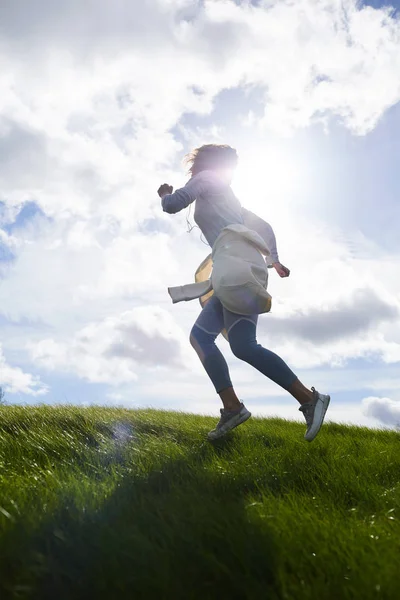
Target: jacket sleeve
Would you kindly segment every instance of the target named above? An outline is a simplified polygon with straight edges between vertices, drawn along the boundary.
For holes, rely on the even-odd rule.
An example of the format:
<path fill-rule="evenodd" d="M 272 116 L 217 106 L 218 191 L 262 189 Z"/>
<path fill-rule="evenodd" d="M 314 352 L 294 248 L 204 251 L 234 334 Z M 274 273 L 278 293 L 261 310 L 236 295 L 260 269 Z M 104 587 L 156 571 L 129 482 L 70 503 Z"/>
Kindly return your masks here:
<path fill-rule="evenodd" d="M 276 238 L 273 230 L 270 224 L 265 221 L 250 211 L 242 207 L 242 214 L 244 223 L 248 228 L 257 232 L 265 242 L 270 252 L 270 258 L 266 261 L 271 264 L 279 261 Z"/>
<path fill-rule="evenodd" d="M 211 176 L 208 171 L 203 171 L 190 179 L 183 188 L 177 190 L 171 194 L 167 194 L 162 200 L 162 205 L 163 211 L 170 214 L 174 214 L 184 209 L 197 199 L 199 196 L 211 191 L 215 188 L 216 184 L 211 173 Z"/>

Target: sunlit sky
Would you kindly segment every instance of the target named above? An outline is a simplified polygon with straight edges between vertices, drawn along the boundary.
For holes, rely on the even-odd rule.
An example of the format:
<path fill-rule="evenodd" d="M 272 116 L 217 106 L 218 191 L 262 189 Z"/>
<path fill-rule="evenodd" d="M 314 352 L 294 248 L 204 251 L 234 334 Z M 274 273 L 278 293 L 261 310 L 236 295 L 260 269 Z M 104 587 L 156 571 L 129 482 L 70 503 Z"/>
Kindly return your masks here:
<path fill-rule="evenodd" d="M 188 341 L 189 331 L 200 310 L 198 302 L 172 305 L 166 287 L 191 282 L 195 269 L 208 252 L 196 228 L 187 233 L 187 212 L 172 216 L 162 213 L 156 190 L 165 180 L 178 189 L 188 179 L 181 161 L 188 150 L 205 143 L 228 143 L 238 149 L 239 164 L 232 186 L 242 204 L 270 222 L 276 233 L 281 261 L 292 270 L 288 280 L 271 273 L 269 290 L 273 297 L 273 312 L 259 317 L 259 342 L 282 356 L 305 384 L 333 396 L 327 419 L 370 426 L 396 427 L 400 421 L 400 189 L 398 166 L 400 148 L 400 3 L 358 2 L 351 0 L 246 1 L 220 0 L 72 0 L 61 5 L 50 0 L 2 0 L 0 10 L 0 381 L 9 404 L 62 403 L 144 406 L 217 414 L 221 403 Z M 296 401 L 249 366 L 235 359 L 223 338 L 218 342 L 228 361 L 236 391 L 254 415 L 276 415 L 299 420 Z"/>

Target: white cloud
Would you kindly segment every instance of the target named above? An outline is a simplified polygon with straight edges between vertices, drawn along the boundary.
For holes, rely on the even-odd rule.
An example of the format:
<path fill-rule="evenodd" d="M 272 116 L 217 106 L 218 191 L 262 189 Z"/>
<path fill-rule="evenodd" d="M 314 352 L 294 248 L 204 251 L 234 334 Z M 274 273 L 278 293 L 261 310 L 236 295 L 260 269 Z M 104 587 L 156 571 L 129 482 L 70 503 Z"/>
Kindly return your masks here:
<path fill-rule="evenodd" d="M 0 291 L 1 313 L 16 321 L 24 317 L 41 320 L 56 326 L 70 318 L 85 319 L 115 310 L 110 303 L 118 302 L 119 307 L 129 304 L 154 300 L 154 294 L 167 298 L 166 289 L 172 280 L 180 278 L 177 257 L 170 235 L 161 233 L 154 235 L 138 232 L 123 234 L 113 232 L 113 223 L 76 220 L 72 222 L 42 223 L 39 219 L 19 232 L 19 246 L 15 261 L 0 268 L 4 277 Z"/>
<path fill-rule="evenodd" d="M 399 311 L 400 283 L 397 275 L 400 265 L 400 256 L 384 254 L 381 249 L 356 232 L 341 232 L 320 223 L 310 216 L 278 214 L 276 231 L 281 260 L 292 270 L 289 279 L 279 279 L 274 272 L 270 273 L 269 290 L 272 295 L 272 312 L 259 318 L 259 341 L 282 355 L 290 364 L 297 368 L 317 367 L 324 364 L 340 366 L 353 358 L 371 358 L 389 363 L 400 361 L 400 326 Z M 259 214 L 269 220 L 266 208 L 260 203 Z"/>
<path fill-rule="evenodd" d="M 129 383 L 137 380 L 139 372 L 143 369 L 157 369 L 161 368 L 176 369 L 187 369 L 184 356 L 185 344 L 185 337 L 167 312 L 155 306 L 146 306 L 127 311 L 117 316 L 107 318 L 100 322 L 89 323 L 71 339 L 60 341 L 49 338 L 28 345 L 32 359 L 35 363 L 47 369 L 73 372 L 77 376 L 90 382 L 106 383 L 113 386 Z"/>
<path fill-rule="evenodd" d="M 21 393 L 37 397 L 48 393 L 48 388 L 40 379 L 40 378 L 24 371 L 18 367 L 13 367 L 8 364 L 3 354 L 2 349 L 0 345 L 0 385 L 6 393 L 12 394 Z"/>
<path fill-rule="evenodd" d="M 199 4 L 186 0 L 145 2 L 122 0 L 72 1 L 57 7 L 49 0 L 27 3 L 3 1 L 0 7 L 0 49 L 2 53 L 0 76 L 0 185 L 6 209 L 0 225 L 14 220 L 23 202 L 33 199 L 46 214 L 9 235 L 0 230 L 0 241 L 17 254 L 13 264 L 1 267 L 0 312 L 17 323 L 29 318 L 52 328 L 31 340 L 32 360 L 51 369 L 64 369 L 88 380 L 113 384 L 134 382 L 146 368 L 134 343 L 154 351 L 159 364 L 178 364 L 183 347 L 193 354 L 171 317 L 177 313 L 187 332 L 198 311 L 198 305 L 171 307 L 165 287 L 187 282 L 208 250 L 186 234 L 183 214 L 171 219 L 162 214 L 155 191 L 161 181 L 170 177 L 176 187 L 186 179 L 176 163 L 185 149 L 173 132 L 178 130 L 187 145 L 235 134 L 216 123 L 204 128 L 181 124 L 183 114 L 210 114 L 216 96 L 224 89 L 235 88 L 257 91 L 265 114 L 252 113 L 247 125 L 255 131 L 262 126 L 282 135 L 333 115 L 355 134 L 370 132 L 387 109 L 400 100 L 400 22 L 385 9 L 374 10 L 351 0 L 275 0 L 257 4 L 209 0 Z M 389 318 L 400 289 L 397 276 L 400 259 L 391 255 L 384 264 L 376 255 L 377 251 L 351 233 L 353 243 L 365 249 L 365 256 L 354 255 L 346 240 L 308 217 L 302 221 L 278 203 L 273 207 L 283 262 L 288 261 L 293 273 L 287 282 L 271 278 L 274 307 L 272 316 L 260 319 L 260 340 L 282 352 L 296 368 L 327 364 L 375 353 L 386 362 L 399 360 L 399 326 L 392 320 L 378 320 L 371 314 L 377 309 Z M 162 307 L 155 319 L 156 325 L 170 323 L 176 333 L 156 337 L 151 319 L 143 317 L 139 328 L 135 311 L 145 303 Z M 123 329 L 122 314 L 129 315 L 131 329 Z M 355 296 L 362 289 L 373 289 L 369 298 Z M 3 340 L 5 348 L 17 343 L 12 337 Z M 339 336 L 339 331 L 351 333 L 346 339 Z M 250 112 L 243 104 L 243 120 Z M 320 344 L 323 335 L 330 344 Z"/>
<path fill-rule="evenodd" d="M 270 128 L 281 132 L 308 125 L 311 120 L 325 117 L 330 113 L 338 116 L 345 125 L 357 133 L 365 133 L 373 128 L 386 109 L 400 100 L 399 21 L 387 8 L 375 9 L 363 6 L 354 0 L 315 0 L 262 2 L 256 7 L 249 3 L 237 3 L 227 0 L 219 2 L 205 1 L 202 16 L 185 28 L 186 37 L 205 55 L 214 57 L 215 68 L 225 80 L 257 85 L 265 91 L 266 108 L 263 123 Z M 376 89 L 377 94 L 371 94 L 371 89 Z"/>
<path fill-rule="evenodd" d="M 400 310 L 396 305 L 387 303 L 377 295 L 372 288 L 357 289 L 350 297 L 344 298 L 341 293 L 336 299 L 332 298 L 332 304 L 321 307 L 312 306 L 312 299 L 306 309 L 300 309 L 291 314 L 287 314 L 282 318 L 271 318 L 268 322 L 268 332 L 280 338 L 291 337 L 314 343 L 323 344 L 342 339 L 352 338 L 356 335 L 361 336 L 381 323 L 388 322 L 396 322 L 400 317 Z"/>
<path fill-rule="evenodd" d="M 299 299 L 296 308 L 283 305 L 277 307 L 276 312 L 261 318 L 259 328 L 259 338 L 261 342 L 265 341 L 297 368 L 306 368 L 324 365 L 343 366 L 349 359 L 362 358 L 384 361 L 388 363 L 400 361 L 400 339 L 398 334 L 391 340 L 387 333 L 391 329 L 398 330 L 400 312 L 395 298 L 391 298 L 389 302 L 382 298 L 371 288 L 358 289 L 349 294 L 344 291 L 338 291 L 336 298 L 331 292 L 336 288 L 329 286 L 330 298 L 321 298 L 310 296 L 302 308 Z"/>
<path fill-rule="evenodd" d="M 377 420 L 385 425 L 400 427 L 400 401 L 391 399 L 386 397 L 372 397 L 363 398 L 362 405 L 362 409 L 364 414 Z"/>

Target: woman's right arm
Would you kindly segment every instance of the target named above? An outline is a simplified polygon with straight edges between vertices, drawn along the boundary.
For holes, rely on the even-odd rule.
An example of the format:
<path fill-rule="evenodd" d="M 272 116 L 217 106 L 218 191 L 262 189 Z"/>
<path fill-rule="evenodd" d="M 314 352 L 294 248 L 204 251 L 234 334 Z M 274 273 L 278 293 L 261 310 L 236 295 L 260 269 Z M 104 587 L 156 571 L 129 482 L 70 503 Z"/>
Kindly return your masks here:
<path fill-rule="evenodd" d="M 277 244 L 275 235 L 271 225 L 250 211 L 242 207 L 242 213 L 244 224 L 250 229 L 252 229 L 258 233 L 265 242 L 270 252 L 270 256 L 267 262 L 273 266 L 280 277 L 288 277 L 290 273 L 289 269 L 280 263 L 277 248 Z"/>
<path fill-rule="evenodd" d="M 242 207 L 242 214 L 244 223 L 248 228 L 257 232 L 265 242 L 270 252 L 270 257 L 271 263 L 279 263 L 279 257 L 278 255 L 276 238 L 273 230 L 270 224 L 265 221 L 252 212 Z"/>

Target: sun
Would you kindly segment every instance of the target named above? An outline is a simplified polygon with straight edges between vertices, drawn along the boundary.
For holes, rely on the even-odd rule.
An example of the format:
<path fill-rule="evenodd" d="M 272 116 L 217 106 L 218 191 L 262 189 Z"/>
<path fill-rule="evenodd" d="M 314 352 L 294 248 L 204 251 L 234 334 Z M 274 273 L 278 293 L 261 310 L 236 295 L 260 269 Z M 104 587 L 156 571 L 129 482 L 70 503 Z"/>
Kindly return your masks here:
<path fill-rule="evenodd" d="M 303 162 L 300 157 L 296 157 L 286 149 L 276 147 L 260 147 L 256 149 L 252 148 L 251 153 L 241 150 L 239 157 L 239 163 L 232 184 L 232 188 L 243 206 L 258 213 L 262 217 L 266 217 L 273 206 L 274 215 L 285 213 L 295 203 L 300 191 L 305 189 L 306 181 L 306 170 Z"/>

